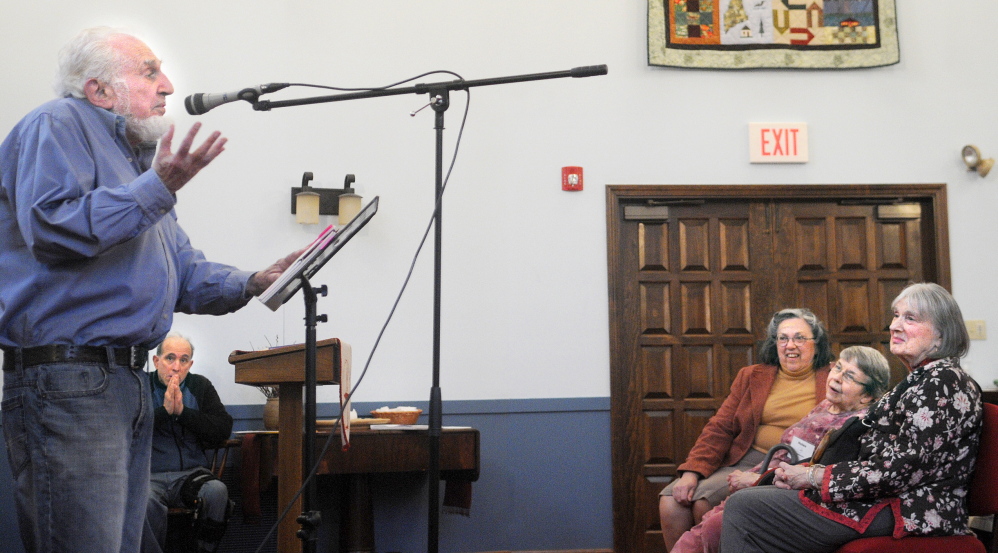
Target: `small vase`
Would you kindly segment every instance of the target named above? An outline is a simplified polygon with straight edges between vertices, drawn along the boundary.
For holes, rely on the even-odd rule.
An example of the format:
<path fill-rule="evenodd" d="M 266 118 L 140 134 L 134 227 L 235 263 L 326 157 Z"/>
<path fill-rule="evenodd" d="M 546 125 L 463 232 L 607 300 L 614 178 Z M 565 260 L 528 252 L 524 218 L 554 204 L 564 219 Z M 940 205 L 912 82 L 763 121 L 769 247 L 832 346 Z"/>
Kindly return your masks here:
<path fill-rule="evenodd" d="M 276 397 L 272 398 L 267 398 L 263 411 L 263 422 L 266 430 L 277 430 L 279 425 L 279 398 Z"/>

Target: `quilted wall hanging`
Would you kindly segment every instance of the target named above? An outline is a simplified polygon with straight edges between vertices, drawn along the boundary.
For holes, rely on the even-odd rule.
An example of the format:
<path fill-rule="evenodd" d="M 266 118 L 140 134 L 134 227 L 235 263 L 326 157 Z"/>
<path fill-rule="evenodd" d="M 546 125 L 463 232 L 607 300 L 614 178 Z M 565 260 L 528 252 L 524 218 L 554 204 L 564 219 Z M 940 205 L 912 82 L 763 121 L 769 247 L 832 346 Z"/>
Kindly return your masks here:
<path fill-rule="evenodd" d="M 648 64 L 652 65 L 697 68 L 730 69 L 770 68 L 837 69 L 884 66 L 899 63 L 899 52 L 894 0 L 648 0 Z"/>

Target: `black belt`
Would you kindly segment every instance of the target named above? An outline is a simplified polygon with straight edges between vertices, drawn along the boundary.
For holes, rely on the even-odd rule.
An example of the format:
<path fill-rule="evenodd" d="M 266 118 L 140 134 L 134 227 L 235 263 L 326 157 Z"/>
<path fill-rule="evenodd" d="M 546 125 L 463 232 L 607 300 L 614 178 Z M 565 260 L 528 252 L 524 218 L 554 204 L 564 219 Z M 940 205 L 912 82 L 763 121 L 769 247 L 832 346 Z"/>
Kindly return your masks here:
<path fill-rule="evenodd" d="M 14 370 L 19 355 L 24 367 L 46 364 L 65 363 L 95 363 L 114 364 L 135 369 L 142 369 L 147 363 L 149 349 L 138 346 L 126 348 L 112 348 L 92 346 L 50 345 L 25 348 L 3 348 L 4 354 L 3 371 Z"/>

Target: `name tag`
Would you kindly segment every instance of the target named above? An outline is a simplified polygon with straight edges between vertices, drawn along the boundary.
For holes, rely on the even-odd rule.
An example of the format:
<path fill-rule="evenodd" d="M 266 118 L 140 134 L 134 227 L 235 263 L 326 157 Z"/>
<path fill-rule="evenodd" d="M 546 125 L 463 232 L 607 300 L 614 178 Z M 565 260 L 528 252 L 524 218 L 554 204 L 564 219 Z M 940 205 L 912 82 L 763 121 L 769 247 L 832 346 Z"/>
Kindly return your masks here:
<path fill-rule="evenodd" d="M 799 459 L 803 460 L 811 457 L 815 449 L 815 445 L 803 440 L 798 437 L 793 437 L 790 446 L 797 454 Z"/>

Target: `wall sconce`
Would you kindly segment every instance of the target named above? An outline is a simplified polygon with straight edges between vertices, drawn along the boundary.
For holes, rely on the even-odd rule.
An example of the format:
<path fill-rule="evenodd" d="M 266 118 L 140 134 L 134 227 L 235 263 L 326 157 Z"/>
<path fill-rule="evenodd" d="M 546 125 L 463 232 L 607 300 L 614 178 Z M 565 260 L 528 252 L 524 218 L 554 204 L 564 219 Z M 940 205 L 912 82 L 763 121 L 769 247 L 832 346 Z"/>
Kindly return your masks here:
<path fill-rule="evenodd" d="M 985 177 L 994 165 L 994 158 L 982 159 L 979 149 L 973 145 L 965 145 L 962 151 L 962 156 L 965 163 L 970 171 L 976 171 L 981 177 Z"/>
<path fill-rule="evenodd" d="M 291 187 L 291 213 L 296 215 L 296 221 L 300 224 L 318 224 L 320 215 L 339 215 L 338 224 L 343 225 L 359 212 L 362 197 L 355 194 L 355 190 L 351 186 L 355 181 L 355 176 L 351 174 L 346 175 L 343 189 L 332 189 L 312 187 L 307 184 L 313 179 L 313 172 L 304 172 L 301 187 Z"/>

